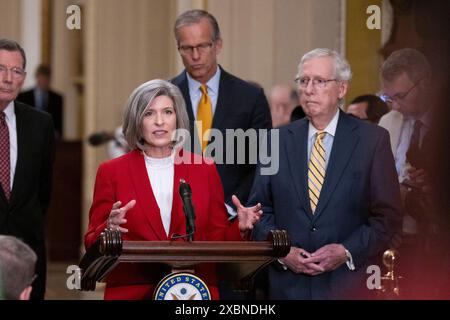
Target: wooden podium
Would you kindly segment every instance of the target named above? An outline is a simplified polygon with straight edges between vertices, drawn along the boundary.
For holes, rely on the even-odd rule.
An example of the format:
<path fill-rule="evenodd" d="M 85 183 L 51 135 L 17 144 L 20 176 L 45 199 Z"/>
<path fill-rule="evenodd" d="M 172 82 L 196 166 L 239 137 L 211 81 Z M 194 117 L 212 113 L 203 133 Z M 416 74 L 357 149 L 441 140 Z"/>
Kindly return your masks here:
<path fill-rule="evenodd" d="M 117 279 L 114 273 L 126 264 L 133 264 L 135 272 L 129 275 L 126 280 L 129 285 L 134 284 L 157 283 L 168 274 L 179 271 L 188 271 L 194 274 L 196 266 L 203 264 L 215 264 L 218 279 L 232 283 L 235 287 L 241 290 L 246 290 L 254 277 L 259 270 L 270 263 L 275 259 L 286 256 L 290 252 L 291 243 L 286 231 L 272 230 L 266 241 L 195 241 L 191 242 L 173 241 L 122 241 L 120 231 L 107 230 L 101 234 L 100 238 L 86 253 L 80 262 L 81 276 L 81 290 L 95 290 L 96 282 L 103 282 L 114 283 L 118 281 L 123 283 L 124 279 Z"/>

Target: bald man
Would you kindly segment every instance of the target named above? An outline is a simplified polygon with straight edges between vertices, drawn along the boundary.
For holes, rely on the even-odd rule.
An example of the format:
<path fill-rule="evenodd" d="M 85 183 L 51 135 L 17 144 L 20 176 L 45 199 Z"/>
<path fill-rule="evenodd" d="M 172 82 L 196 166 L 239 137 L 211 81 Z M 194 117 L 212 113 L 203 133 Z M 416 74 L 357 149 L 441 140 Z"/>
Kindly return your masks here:
<path fill-rule="evenodd" d="M 294 89 L 287 85 L 275 85 L 272 89 L 269 97 L 269 101 L 272 119 L 272 123 L 273 127 L 278 127 L 286 124 L 290 122 L 290 117 L 293 109 L 298 105 L 298 101 L 293 101 L 292 96 L 292 92 Z"/>

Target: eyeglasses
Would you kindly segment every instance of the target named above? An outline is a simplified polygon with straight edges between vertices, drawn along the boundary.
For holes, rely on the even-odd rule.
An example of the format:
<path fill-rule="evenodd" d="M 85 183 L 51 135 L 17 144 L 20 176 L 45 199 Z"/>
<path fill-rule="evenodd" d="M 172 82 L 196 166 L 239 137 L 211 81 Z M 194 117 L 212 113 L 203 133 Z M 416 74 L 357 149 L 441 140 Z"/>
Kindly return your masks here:
<path fill-rule="evenodd" d="M 12 67 L 14 68 L 9 69 L 5 66 L 4 65 L 0 65 L 0 75 L 4 75 L 9 71 L 7 70 L 11 71 L 13 80 L 14 79 L 20 79 L 25 76 L 26 72 L 22 69 L 17 67 Z"/>
<path fill-rule="evenodd" d="M 188 46 L 182 45 L 178 47 L 178 51 L 179 50 L 181 54 L 186 55 L 192 55 L 194 51 L 194 49 L 197 49 L 198 53 L 201 54 L 205 53 L 213 46 L 213 42 L 204 42 L 206 43 L 202 43 L 196 46 Z"/>
<path fill-rule="evenodd" d="M 295 79 L 294 82 L 299 85 L 300 88 L 305 89 L 307 88 L 310 81 L 312 81 L 312 84 L 314 88 L 324 89 L 326 86 L 328 82 L 335 81 L 339 81 L 336 79 L 326 79 L 316 78 L 312 79 L 308 78 L 301 78 L 299 77 Z"/>
<path fill-rule="evenodd" d="M 399 94 L 397 94 L 392 97 L 389 96 L 384 94 L 380 95 L 380 98 L 386 103 L 390 105 L 392 105 L 394 101 L 398 103 L 400 101 L 406 98 L 409 93 L 423 80 L 423 78 L 419 80 L 418 80 L 407 92 Z"/>

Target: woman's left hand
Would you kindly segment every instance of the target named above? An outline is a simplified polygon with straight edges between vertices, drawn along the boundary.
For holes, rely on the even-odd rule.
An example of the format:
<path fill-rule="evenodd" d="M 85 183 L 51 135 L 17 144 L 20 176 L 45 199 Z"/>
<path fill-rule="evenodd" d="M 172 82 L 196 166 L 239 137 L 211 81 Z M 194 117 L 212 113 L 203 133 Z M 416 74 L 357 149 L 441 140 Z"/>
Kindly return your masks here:
<path fill-rule="evenodd" d="M 239 221 L 239 229 L 243 237 L 247 232 L 252 230 L 255 224 L 260 218 L 263 212 L 261 209 L 261 204 L 259 203 L 252 207 L 244 207 L 239 200 L 234 194 L 232 200 L 237 209 L 237 213 Z"/>

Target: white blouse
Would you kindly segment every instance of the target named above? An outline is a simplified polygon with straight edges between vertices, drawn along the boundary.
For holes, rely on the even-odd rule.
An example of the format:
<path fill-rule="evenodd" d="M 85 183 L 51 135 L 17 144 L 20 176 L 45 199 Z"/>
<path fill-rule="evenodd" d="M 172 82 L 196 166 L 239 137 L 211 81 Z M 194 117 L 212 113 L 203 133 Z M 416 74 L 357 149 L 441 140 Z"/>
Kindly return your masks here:
<path fill-rule="evenodd" d="M 173 194 L 174 166 L 174 159 L 173 155 L 165 158 L 153 158 L 148 156 L 144 153 L 145 162 L 148 175 L 155 198 L 160 211 L 162 221 L 166 234 L 169 235 L 171 217 Z"/>

